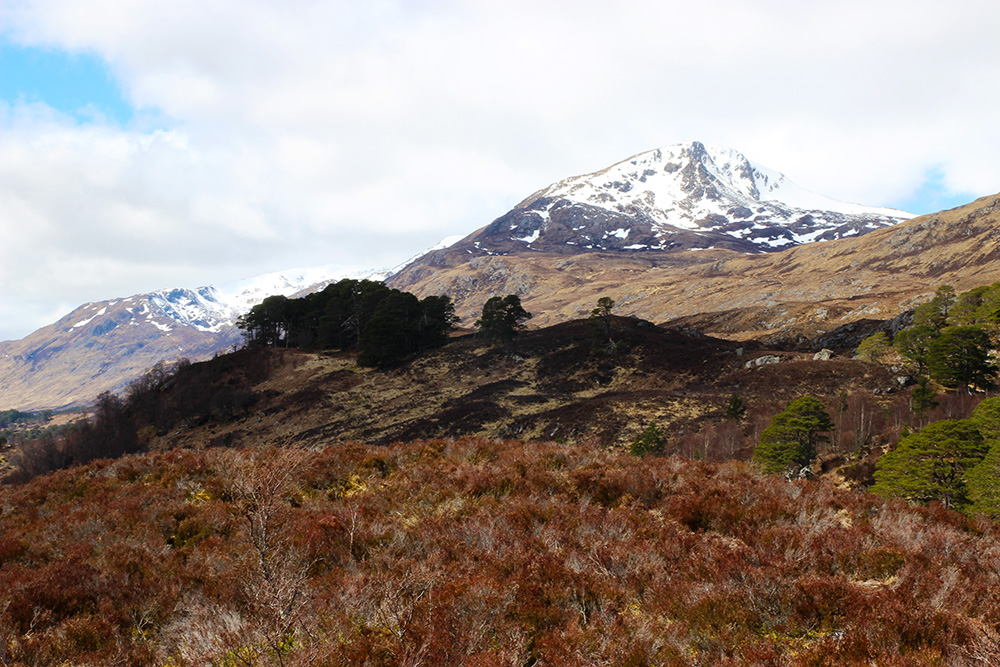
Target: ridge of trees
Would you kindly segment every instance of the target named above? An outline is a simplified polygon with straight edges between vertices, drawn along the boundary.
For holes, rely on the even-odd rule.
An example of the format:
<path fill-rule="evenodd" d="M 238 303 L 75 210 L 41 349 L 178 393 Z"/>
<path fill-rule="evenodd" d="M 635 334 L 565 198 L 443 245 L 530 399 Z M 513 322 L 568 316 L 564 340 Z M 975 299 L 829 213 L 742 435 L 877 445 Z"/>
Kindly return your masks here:
<path fill-rule="evenodd" d="M 237 325 L 244 333 L 248 345 L 313 349 L 360 349 L 359 364 L 383 368 L 394 365 L 411 354 L 443 345 L 457 322 L 453 304 L 448 296 L 430 296 L 420 300 L 411 293 L 393 289 L 379 281 L 344 279 L 317 292 L 298 298 L 270 295 L 239 319 Z"/>

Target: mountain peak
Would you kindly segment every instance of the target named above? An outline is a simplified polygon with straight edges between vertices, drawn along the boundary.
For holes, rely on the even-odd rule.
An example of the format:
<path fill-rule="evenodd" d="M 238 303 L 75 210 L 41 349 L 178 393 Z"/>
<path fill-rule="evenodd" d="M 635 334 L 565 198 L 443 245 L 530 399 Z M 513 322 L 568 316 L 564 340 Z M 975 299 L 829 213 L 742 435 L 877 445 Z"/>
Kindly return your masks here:
<path fill-rule="evenodd" d="M 693 141 L 643 152 L 596 172 L 565 179 L 536 192 L 473 238 L 474 251 L 489 254 L 509 254 L 523 249 L 578 253 L 581 249 L 622 251 L 665 250 L 718 247 L 752 253 L 779 250 L 809 242 L 854 236 L 913 217 L 907 212 L 842 202 L 802 189 L 781 173 L 754 163 L 737 151 Z"/>

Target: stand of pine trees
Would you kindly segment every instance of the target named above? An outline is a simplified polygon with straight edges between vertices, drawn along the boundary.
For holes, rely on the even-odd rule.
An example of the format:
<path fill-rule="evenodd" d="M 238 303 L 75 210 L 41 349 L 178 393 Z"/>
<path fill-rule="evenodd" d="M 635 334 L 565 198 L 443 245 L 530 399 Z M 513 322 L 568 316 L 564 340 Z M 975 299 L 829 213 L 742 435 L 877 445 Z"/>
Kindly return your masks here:
<path fill-rule="evenodd" d="M 413 294 L 393 289 L 378 281 L 344 279 L 320 291 L 294 300 L 281 296 L 270 296 L 239 319 L 238 325 L 244 332 L 249 346 L 293 347 L 311 349 L 360 349 L 359 364 L 377 367 L 388 367 L 417 352 L 443 345 L 458 319 L 448 296 L 432 296 L 419 300 Z"/>

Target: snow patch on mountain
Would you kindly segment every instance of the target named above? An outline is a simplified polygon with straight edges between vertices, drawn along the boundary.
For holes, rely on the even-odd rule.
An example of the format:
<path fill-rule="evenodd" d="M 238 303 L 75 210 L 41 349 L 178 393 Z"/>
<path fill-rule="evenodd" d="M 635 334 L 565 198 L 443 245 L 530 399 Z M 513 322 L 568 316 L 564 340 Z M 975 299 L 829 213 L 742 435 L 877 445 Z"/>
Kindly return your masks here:
<path fill-rule="evenodd" d="M 195 289 L 179 288 L 154 292 L 148 295 L 150 303 L 163 315 L 178 323 L 209 333 L 217 333 L 234 325 L 238 317 L 269 296 L 289 296 L 322 283 L 328 283 L 347 278 L 381 280 L 387 275 L 385 270 L 362 269 L 332 265 L 325 265 L 271 273 Z"/>
<path fill-rule="evenodd" d="M 642 153 L 597 172 L 565 179 L 533 194 L 504 218 L 510 240 L 537 240 L 539 231 L 543 238 L 549 221 L 555 216 L 594 219 L 594 211 L 605 211 L 643 223 L 656 238 L 656 243 L 632 244 L 662 249 L 672 246 L 671 235 L 682 230 L 700 235 L 721 234 L 752 243 L 761 250 L 773 250 L 805 243 L 855 235 L 911 218 L 913 214 L 898 210 L 838 201 L 803 189 L 779 172 L 752 162 L 735 150 L 691 142 Z M 573 242 L 592 243 L 586 224 L 572 227 L 582 235 Z M 614 236 L 623 240 L 629 231 L 623 227 Z"/>
<path fill-rule="evenodd" d="M 63 332 L 84 335 L 99 335 L 122 325 L 135 326 L 152 326 L 168 336 L 179 324 L 210 335 L 231 332 L 239 317 L 269 296 L 290 296 L 309 290 L 322 289 L 325 285 L 346 279 L 383 281 L 410 262 L 432 250 L 447 248 L 464 237 L 451 235 L 426 251 L 390 270 L 338 265 L 326 265 L 285 270 L 198 288 L 173 288 L 104 301 L 84 304 L 52 325 Z"/>
<path fill-rule="evenodd" d="M 376 278 L 379 280 L 385 280 L 399 272 L 412 263 L 424 256 L 436 250 L 441 250 L 446 249 L 456 244 L 467 237 L 463 235 L 453 235 L 444 238 L 432 247 L 411 257 L 404 262 L 388 270 L 381 278 Z"/>

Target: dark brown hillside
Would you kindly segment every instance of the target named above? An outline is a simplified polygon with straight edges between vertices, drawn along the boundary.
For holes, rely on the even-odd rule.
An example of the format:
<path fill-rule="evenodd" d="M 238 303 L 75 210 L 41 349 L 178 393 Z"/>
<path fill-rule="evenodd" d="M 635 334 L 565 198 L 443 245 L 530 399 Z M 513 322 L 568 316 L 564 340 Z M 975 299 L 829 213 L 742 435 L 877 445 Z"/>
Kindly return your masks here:
<path fill-rule="evenodd" d="M 811 354 L 766 352 L 755 345 L 735 343 L 679 330 L 661 328 L 634 318 L 615 318 L 615 338 L 623 351 L 614 355 L 594 354 L 586 321 L 575 321 L 523 333 L 507 346 L 493 346 L 470 334 L 386 372 L 360 368 L 351 354 L 320 354 L 291 350 L 261 350 L 271 368 L 267 379 L 245 385 L 245 372 L 235 366 L 210 382 L 240 396 L 252 391 L 253 401 L 224 419 L 208 408 L 205 416 L 166 430 L 150 443 L 157 447 L 196 446 L 222 444 L 307 446 L 355 440 L 381 445 L 418 438 L 476 436 L 583 442 L 624 448 L 651 421 L 668 431 L 672 450 L 714 458 L 746 457 L 756 429 L 790 400 L 811 392 L 833 405 L 843 393 L 860 392 L 870 396 L 900 388 L 893 375 L 879 366 L 841 358 L 814 362 Z M 726 427 L 737 431 L 723 452 L 695 436 L 724 422 L 726 404 L 733 393 L 743 396 L 755 420 Z M 192 386 L 180 381 L 163 395 L 166 402 L 179 402 Z M 747 368 L 757 357 L 770 357 L 775 363 Z M 201 402 L 208 407 L 219 402 L 208 397 Z"/>

